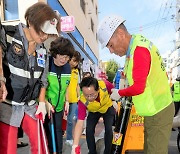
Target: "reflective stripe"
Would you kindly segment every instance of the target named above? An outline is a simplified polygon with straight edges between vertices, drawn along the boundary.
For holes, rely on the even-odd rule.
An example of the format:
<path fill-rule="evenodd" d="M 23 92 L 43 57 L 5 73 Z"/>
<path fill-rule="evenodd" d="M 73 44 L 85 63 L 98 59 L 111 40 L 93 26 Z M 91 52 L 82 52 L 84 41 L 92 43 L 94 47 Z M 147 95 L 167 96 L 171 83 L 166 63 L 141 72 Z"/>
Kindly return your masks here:
<path fill-rule="evenodd" d="M 13 101 L 9 101 L 6 103 L 14 105 L 22 105 L 20 106 L 25 105 L 25 102 L 19 102 L 21 103 Z M 35 104 L 37 102 L 34 100 L 32 100 L 28 102 L 28 105 L 31 106 Z M 6 99 L 6 101 L 7 101 L 7 100 Z"/>
<path fill-rule="evenodd" d="M 20 103 L 13 101 L 11 101 L 12 105 L 20 105 L 22 106 L 26 103 L 24 102 L 20 102 Z"/>
<path fill-rule="evenodd" d="M 31 76 L 29 71 L 26 71 L 22 69 L 12 66 L 14 65 L 9 64 L 9 68 L 11 73 L 16 75 L 19 76 L 27 78 L 29 78 L 30 80 Z M 34 78 L 39 78 L 42 72 L 38 71 L 40 72 L 37 71 L 35 72 L 34 73 Z"/>
<path fill-rule="evenodd" d="M 9 68 L 11 73 L 16 75 L 19 76 L 27 78 L 28 78 L 32 77 L 30 76 L 30 72 L 28 71 L 26 71 L 22 69 L 12 66 L 14 65 L 9 64 Z"/>
<path fill-rule="evenodd" d="M 66 77 L 70 77 L 72 75 L 70 74 L 61 74 L 61 76 Z M 57 76 L 57 74 L 53 72 L 49 72 L 49 75 L 53 76 Z"/>
<path fill-rule="evenodd" d="M 30 106 L 35 104 L 37 102 L 34 100 L 32 100 L 28 102 L 29 107 Z"/>
<path fill-rule="evenodd" d="M 20 41 L 14 38 L 12 38 L 12 42 L 13 41 L 23 46 L 23 45 L 22 41 Z"/>
<path fill-rule="evenodd" d="M 57 74 L 53 72 L 48 73 L 53 76 L 57 76 Z"/>

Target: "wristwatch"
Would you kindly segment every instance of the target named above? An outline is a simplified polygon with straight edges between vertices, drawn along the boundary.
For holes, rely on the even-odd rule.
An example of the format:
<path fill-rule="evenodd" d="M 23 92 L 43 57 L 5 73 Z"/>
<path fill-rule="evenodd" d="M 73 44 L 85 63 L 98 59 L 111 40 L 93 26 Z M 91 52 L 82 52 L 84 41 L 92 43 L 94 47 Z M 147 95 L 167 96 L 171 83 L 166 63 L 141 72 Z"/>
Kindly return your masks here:
<path fill-rule="evenodd" d="M 0 76 L 0 81 L 4 81 L 2 82 L 6 83 L 6 78 L 4 76 Z"/>

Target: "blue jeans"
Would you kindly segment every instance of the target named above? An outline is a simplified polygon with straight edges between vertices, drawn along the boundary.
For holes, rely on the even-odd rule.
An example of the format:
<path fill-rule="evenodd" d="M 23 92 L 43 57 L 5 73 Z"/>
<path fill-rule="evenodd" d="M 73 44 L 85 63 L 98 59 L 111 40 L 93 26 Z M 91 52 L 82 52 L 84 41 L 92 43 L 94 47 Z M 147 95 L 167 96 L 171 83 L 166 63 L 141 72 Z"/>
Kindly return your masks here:
<path fill-rule="evenodd" d="M 74 123 L 77 118 L 77 103 L 69 103 L 69 112 L 67 118 L 67 127 L 66 132 L 67 136 L 66 139 L 68 140 L 72 140 L 73 138 L 72 132 L 73 128 L 73 123 Z M 75 117 L 76 119 L 72 119 Z"/>

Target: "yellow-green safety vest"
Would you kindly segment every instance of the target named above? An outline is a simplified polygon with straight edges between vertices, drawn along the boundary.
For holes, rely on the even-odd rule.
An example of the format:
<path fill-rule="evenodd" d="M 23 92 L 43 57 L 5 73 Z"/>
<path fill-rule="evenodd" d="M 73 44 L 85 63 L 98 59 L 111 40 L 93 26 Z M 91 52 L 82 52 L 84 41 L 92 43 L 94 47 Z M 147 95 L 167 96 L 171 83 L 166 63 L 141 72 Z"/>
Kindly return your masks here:
<path fill-rule="evenodd" d="M 174 87 L 173 100 L 175 102 L 180 102 L 180 82 L 178 81 L 174 83 Z"/>
<path fill-rule="evenodd" d="M 169 83 L 168 85 L 168 80 L 163 62 L 158 50 L 153 44 L 153 43 L 148 40 L 144 37 L 140 35 L 132 35 L 133 41 L 129 48 L 130 48 L 130 55 L 126 60 L 125 73 L 127 77 L 130 87 L 134 82 L 132 76 L 134 52 L 137 46 L 146 48 L 149 50 L 151 58 L 151 63 L 149 73 L 147 77 L 145 89 L 143 93 L 132 97 L 133 102 L 136 109 L 137 114 L 141 115 L 142 116 L 152 116 L 159 112 L 165 108 L 171 103 L 172 103 L 172 96 L 170 90 Z"/>

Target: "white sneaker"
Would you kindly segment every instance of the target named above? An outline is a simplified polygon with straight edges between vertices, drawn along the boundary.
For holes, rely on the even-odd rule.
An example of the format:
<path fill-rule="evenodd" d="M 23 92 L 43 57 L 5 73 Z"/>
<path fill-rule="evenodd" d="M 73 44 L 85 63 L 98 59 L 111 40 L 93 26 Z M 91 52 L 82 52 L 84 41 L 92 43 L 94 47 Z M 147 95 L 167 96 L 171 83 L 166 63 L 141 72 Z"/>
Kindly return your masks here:
<path fill-rule="evenodd" d="M 73 145 L 73 140 L 66 140 L 65 144 L 71 146 Z"/>
<path fill-rule="evenodd" d="M 86 129 L 84 129 L 82 133 L 82 135 L 86 135 Z"/>

